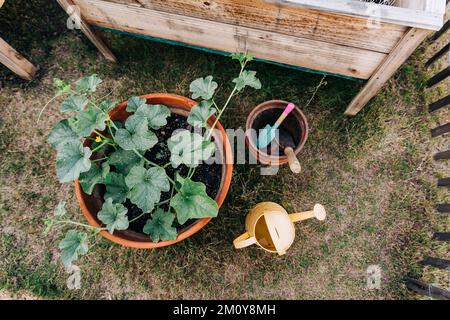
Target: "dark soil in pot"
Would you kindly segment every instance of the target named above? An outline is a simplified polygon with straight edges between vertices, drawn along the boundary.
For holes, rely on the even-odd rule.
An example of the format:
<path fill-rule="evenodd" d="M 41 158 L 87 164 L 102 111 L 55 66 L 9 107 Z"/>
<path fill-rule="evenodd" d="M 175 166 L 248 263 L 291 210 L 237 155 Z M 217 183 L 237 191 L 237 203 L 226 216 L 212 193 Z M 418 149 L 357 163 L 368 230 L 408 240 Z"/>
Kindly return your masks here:
<path fill-rule="evenodd" d="M 264 111 L 257 115 L 257 116 L 254 120 L 252 127 L 255 131 L 258 136 L 260 131 L 267 125 L 273 125 L 283 112 L 285 110 L 281 108 L 273 108 Z M 291 135 L 296 146 L 300 144 L 302 133 L 302 129 L 299 125 L 297 118 L 291 113 L 286 118 L 280 126 L 280 129 L 284 130 Z M 266 154 L 271 155 L 272 146 L 270 143 L 266 148 Z M 284 154 L 284 150 L 277 148 L 278 153 L 276 155 L 280 154 Z"/>
<path fill-rule="evenodd" d="M 145 153 L 145 157 L 149 160 L 157 164 L 162 166 L 170 162 L 170 151 L 167 146 L 167 140 L 171 137 L 173 132 L 178 129 L 185 129 L 193 131 L 192 126 L 187 123 L 187 118 L 183 116 L 172 113 L 167 120 L 167 125 L 162 127 L 158 130 L 151 130 L 157 135 L 159 143 Z M 210 164 L 201 163 L 197 168 L 192 178 L 193 181 L 203 182 L 206 186 L 206 192 L 211 198 L 215 198 L 219 191 L 222 173 L 222 165 L 214 163 Z M 143 228 L 146 222 L 150 218 L 150 214 L 146 214 L 130 224 L 129 229 L 130 230 L 143 234 Z M 127 199 L 124 205 L 128 210 L 128 218 L 131 220 L 142 214 L 142 210 L 132 203 Z M 183 177 L 187 176 L 189 168 L 184 165 L 181 165 L 176 169 L 169 166 L 165 169 L 168 176 L 174 179 L 175 173 L 179 172 Z M 181 225 L 176 225 L 178 231 L 182 230 L 198 220 L 192 219 Z M 160 202 L 170 198 L 170 192 L 162 192 Z M 105 192 L 105 188 L 103 184 L 98 193 L 102 198 L 102 202 L 104 202 L 103 196 Z M 163 210 L 169 210 L 169 203 L 160 206 Z M 175 224 L 177 223 L 175 218 Z"/>

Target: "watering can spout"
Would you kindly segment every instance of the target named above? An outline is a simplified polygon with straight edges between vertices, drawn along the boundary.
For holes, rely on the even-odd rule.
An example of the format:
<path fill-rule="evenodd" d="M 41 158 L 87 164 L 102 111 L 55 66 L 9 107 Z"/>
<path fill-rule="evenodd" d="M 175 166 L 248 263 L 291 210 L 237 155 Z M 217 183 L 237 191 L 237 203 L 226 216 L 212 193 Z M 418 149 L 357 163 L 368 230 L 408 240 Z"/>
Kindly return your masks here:
<path fill-rule="evenodd" d="M 290 214 L 289 216 L 292 222 L 297 222 L 307 220 L 312 218 L 316 218 L 317 220 L 322 221 L 326 219 L 326 211 L 323 205 L 319 204 L 316 204 L 313 209 L 314 210 L 302 212 Z"/>

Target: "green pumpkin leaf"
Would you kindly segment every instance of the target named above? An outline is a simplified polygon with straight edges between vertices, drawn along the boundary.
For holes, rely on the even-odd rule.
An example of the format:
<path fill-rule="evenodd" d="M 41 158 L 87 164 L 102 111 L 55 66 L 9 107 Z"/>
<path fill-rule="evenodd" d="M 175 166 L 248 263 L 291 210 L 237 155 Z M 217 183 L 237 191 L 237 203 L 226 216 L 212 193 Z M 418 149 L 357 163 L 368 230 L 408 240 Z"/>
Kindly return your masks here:
<path fill-rule="evenodd" d="M 88 252 L 88 248 L 87 235 L 86 233 L 75 230 L 69 230 L 66 234 L 65 238 L 61 240 L 59 244 L 59 248 L 61 251 L 61 257 L 62 261 L 66 267 L 70 266 L 78 257 L 80 255 L 84 255 Z"/>
<path fill-rule="evenodd" d="M 110 172 L 110 167 L 108 162 L 106 161 L 102 163 L 101 168 L 101 172 L 102 170 L 101 174 L 104 180 L 106 177 Z"/>
<path fill-rule="evenodd" d="M 161 240 L 165 241 L 166 240 L 175 240 L 177 237 L 177 232 L 176 228 L 171 226 L 175 217 L 171 212 L 166 212 L 162 209 L 158 209 L 152 214 L 152 218 L 147 221 L 143 229 L 143 233 L 150 235 L 151 239 L 155 242 L 159 242 Z"/>
<path fill-rule="evenodd" d="M 57 123 L 53 128 L 48 137 L 47 141 L 54 149 L 58 150 L 60 146 L 67 142 L 78 142 L 79 138 L 77 134 L 70 128 L 67 118 Z"/>
<path fill-rule="evenodd" d="M 85 110 L 78 112 L 74 117 L 69 119 L 69 124 L 73 131 L 77 133 L 79 137 L 87 137 L 95 130 L 103 131 L 106 127 L 105 120 L 106 122 L 106 114 L 101 110 L 94 107 L 90 107 Z"/>
<path fill-rule="evenodd" d="M 241 52 L 237 52 L 231 54 L 232 59 L 237 60 L 242 64 L 245 62 L 249 62 L 253 60 L 254 58 L 254 57 L 251 53 Z"/>
<path fill-rule="evenodd" d="M 129 190 L 125 182 L 124 176 L 119 173 L 111 172 L 106 176 L 105 180 L 106 192 L 103 199 L 111 198 L 114 203 L 122 203 L 126 200 L 127 194 Z"/>
<path fill-rule="evenodd" d="M 128 151 L 123 149 L 120 149 L 110 154 L 108 158 L 108 163 L 116 168 L 118 172 L 124 175 L 128 174 L 132 167 L 142 165 L 143 159 L 136 154 L 132 151 Z"/>
<path fill-rule="evenodd" d="M 54 81 L 54 85 L 57 89 L 57 95 L 65 94 L 66 93 L 70 92 L 71 88 L 70 84 L 60 79 L 55 78 Z"/>
<path fill-rule="evenodd" d="M 256 71 L 250 71 L 244 70 L 240 76 L 240 77 L 234 79 L 232 82 L 236 84 L 236 88 L 239 92 L 247 86 L 249 86 L 255 89 L 261 89 L 261 84 L 260 80 L 256 78 Z"/>
<path fill-rule="evenodd" d="M 77 142 L 68 142 L 63 145 L 59 148 L 56 160 L 57 177 L 61 183 L 73 181 L 79 178 L 80 173 L 88 171 L 91 167 L 91 163 L 90 158 L 92 151 L 87 147 L 83 147 L 82 142 L 75 141 Z"/>
<path fill-rule="evenodd" d="M 153 147 L 158 141 L 156 135 L 148 129 L 148 123 L 146 119 L 135 115 L 128 117 L 125 123 L 125 129 L 118 129 L 115 135 L 115 140 L 120 147 L 125 150 L 137 150 L 144 151 L 149 149 Z"/>
<path fill-rule="evenodd" d="M 79 179 L 80 184 L 83 190 L 86 194 L 91 195 L 94 188 L 96 184 L 104 183 L 104 179 L 102 175 L 102 169 L 99 168 L 96 164 L 92 163 L 91 164 L 91 168 L 86 172 L 81 173 Z"/>
<path fill-rule="evenodd" d="M 216 109 L 212 107 L 214 103 L 210 100 L 204 100 L 192 108 L 187 120 L 187 122 L 193 126 L 201 127 L 205 127 L 207 126 L 207 122 L 210 117 L 216 113 Z"/>
<path fill-rule="evenodd" d="M 124 128 L 124 123 L 120 121 L 113 121 L 113 122 L 117 128 L 122 129 L 120 128 Z"/>
<path fill-rule="evenodd" d="M 146 105 L 146 99 L 144 99 L 136 96 L 129 99 L 127 104 L 126 111 L 131 112 L 136 112 L 138 108 L 144 105 Z"/>
<path fill-rule="evenodd" d="M 76 90 L 79 92 L 95 92 L 97 87 L 102 81 L 97 75 L 98 74 L 91 74 L 93 75 L 83 77 L 76 81 Z"/>
<path fill-rule="evenodd" d="M 218 85 L 217 83 L 213 81 L 213 77 L 212 76 L 208 76 L 205 78 L 199 78 L 193 81 L 190 85 L 190 91 L 192 94 L 192 99 L 196 99 L 200 97 L 205 100 L 209 100 L 213 98 L 216 89 L 217 89 Z"/>
<path fill-rule="evenodd" d="M 88 103 L 89 101 L 85 96 L 81 95 L 70 95 L 69 97 L 62 102 L 60 109 L 61 112 L 75 112 L 82 111 Z"/>
<path fill-rule="evenodd" d="M 47 236 L 53 227 L 56 221 L 50 218 L 46 218 L 45 220 L 44 218 L 44 223 L 46 227 L 45 228 L 42 235 Z"/>
<path fill-rule="evenodd" d="M 133 167 L 128 175 L 126 176 L 125 181 L 130 190 L 127 197 L 144 212 L 149 212 L 154 209 L 154 204 L 160 201 L 161 194 L 162 190 L 166 192 L 170 190 L 170 184 L 168 178 L 164 169 L 157 167 L 153 167 L 147 170 L 143 167 Z"/>
<path fill-rule="evenodd" d="M 113 101 L 109 100 L 104 100 L 106 101 L 101 102 L 99 106 L 98 106 L 102 111 L 106 113 L 110 110 L 117 105 L 117 103 Z"/>
<path fill-rule="evenodd" d="M 139 106 L 135 113 L 135 116 L 139 116 L 146 119 L 150 128 L 156 130 L 163 126 L 167 124 L 167 117 L 171 115 L 170 109 L 163 105 L 149 105 L 146 104 Z"/>
<path fill-rule="evenodd" d="M 171 199 L 170 206 L 175 209 L 178 222 L 183 225 L 189 219 L 209 217 L 216 217 L 218 213 L 218 206 L 215 200 L 209 197 L 206 192 L 206 186 L 200 182 L 195 182 L 188 178 L 187 178 L 182 181 L 182 186 L 178 193 Z"/>
<path fill-rule="evenodd" d="M 127 215 L 128 211 L 126 207 L 121 204 L 114 204 L 112 198 L 107 198 L 103 204 L 102 209 L 98 213 L 97 218 L 105 224 L 107 228 L 109 233 L 113 234 L 114 230 L 124 230 L 128 229 L 129 225 L 129 221 Z"/>
<path fill-rule="evenodd" d="M 196 133 L 192 133 L 187 130 L 180 130 L 167 141 L 168 147 L 171 152 L 171 156 L 170 160 L 174 168 L 177 168 L 180 164 L 184 164 L 189 167 L 197 167 L 201 161 L 209 159 L 215 153 L 215 146 L 213 142 L 209 141 L 204 141 L 202 136 Z"/>
<path fill-rule="evenodd" d="M 185 178 L 180 175 L 178 171 L 177 171 L 175 175 L 175 184 L 176 190 L 180 190 L 182 187 L 185 180 Z"/>
<path fill-rule="evenodd" d="M 66 215 L 67 212 L 65 207 L 66 203 L 65 201 L 60 201 L 56 207 L 55 206 L 54 212 L 54 216 L 57 217 L 61 217 L 65 215 Z"/>

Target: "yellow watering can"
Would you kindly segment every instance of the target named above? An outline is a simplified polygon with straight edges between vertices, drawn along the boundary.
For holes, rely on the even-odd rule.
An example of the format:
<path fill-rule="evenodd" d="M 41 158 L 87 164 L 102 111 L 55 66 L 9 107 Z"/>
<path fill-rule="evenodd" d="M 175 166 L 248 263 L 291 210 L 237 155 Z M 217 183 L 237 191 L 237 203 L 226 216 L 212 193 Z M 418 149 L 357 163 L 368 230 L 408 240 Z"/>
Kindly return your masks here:
<path fill-rule="evenodd" d="M 312 218 L 315 218 L 321 221 L 325 220 L 326 216 L 325 208 L 317 203 L 311 211 L 289 214 L 284 208 L 277 204 L 272 202 L 262 202 L 252 208 L 246 218 L 245 227 L 246 225 L 246 232 L 234 240 L 233 243 L 236 249 L 240 249 L 256 244 L 268 252 L 277 253 L 280 255 L 285 255 L 286 251 L 292 244 L 295 238 L 295 230 L 294 223 Z"/>

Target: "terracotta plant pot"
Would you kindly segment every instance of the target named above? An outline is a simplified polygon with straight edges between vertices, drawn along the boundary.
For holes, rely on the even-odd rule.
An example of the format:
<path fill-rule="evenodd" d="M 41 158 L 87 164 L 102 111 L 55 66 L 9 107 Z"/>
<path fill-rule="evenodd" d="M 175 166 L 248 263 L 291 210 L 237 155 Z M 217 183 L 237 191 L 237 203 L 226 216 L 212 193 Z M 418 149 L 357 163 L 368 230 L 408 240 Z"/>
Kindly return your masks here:
<path fill-rule="evenodd" d="M 268 124 L 273 125 L 289 102 L 281 100 L 271 100 L 263 103 L 254 108 L 247 118 L 246 125 L 246 143 L 251 154 L 261 163 L 265 165 L 275 165 L 288 163 L 288 157 L 282 153 L 279 155 L 271 155 L 257 148 L 257 137 L 251 134 L 251 129 L 256 130 L 252 132 L 258 133 L 260 129 L 262 129 Z M 295 156 L 300 152 L 306 142 L 308 135 L 308 124 L 305 116 L 297 106 L 287 117 L 281 125 L 280 128 L 286 130 L 292 137 L 296 146 L 294 149 Z"/>
<path fill-rule="evenodd" d="M 127 247 L 147 249 L 148 248 L 156 248 L 171 245 L 181 241 L 193 235 L 205 226 L 212 218 L 203 218 L 197 220 L 192 224 L 179 231 L 178 236 L 175 240 L 155 242 L 152 242 L 149 236 L 132 230 L 116 231 L 112 234 L 106 231 L 99 232 L 101 235 L 114 242 Z M 223 160 L 221 181 L 219 189 L 215 199 L 220 208 L 228 192 L 231 181 L 233 167 L 232 163 L 233 161 L 230 143 L 222 125 L 218 121 L 215 132 L 213 135 L 216 145 L 223 144 L 218 149 Z M 147 99 L 147 104 L 162 104 L 168 107 L 174 113 L 188 117 L 191 108 L 198 103 L 188 98 L 171 94 L 148 94 L 140 97 Z M 88 195 L 84 193 L 78 180 L 75 180 L 75 191 L 81 209 L 89 224 L 95 227 L 99 227 L 103 224 L 97 218 L 97 214 L 101 209 L 103 203 L 100 198 L 93 195 Z M 127 101 L 121 103 L 109 112 L 110 119 L 123 121 L 128 118 L 131 114 L 126 111 Z M 216 119 L 212 116 L 207 123 L 211 126 Z"/>

